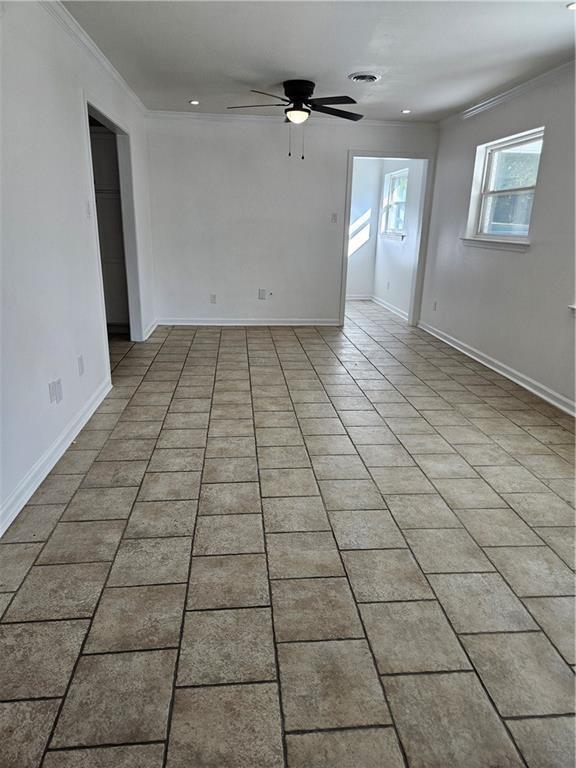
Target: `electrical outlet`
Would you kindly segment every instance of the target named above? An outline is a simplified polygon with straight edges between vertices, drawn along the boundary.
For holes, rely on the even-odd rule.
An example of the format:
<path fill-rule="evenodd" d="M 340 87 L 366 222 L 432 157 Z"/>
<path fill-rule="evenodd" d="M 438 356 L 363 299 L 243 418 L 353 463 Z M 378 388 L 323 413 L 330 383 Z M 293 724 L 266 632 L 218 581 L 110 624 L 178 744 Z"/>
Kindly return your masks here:
<path fill-rule="evenodd" d="M 433 311 L 437 311 L 437 301 L 434 301 L 433 304 Z"/>
<path fill-rule="evenodd" d="M 261 300 L 266 300 L 267 296 L 267 290 L 263 288 L 259 288 L 258 291 L 258 299 Z"/>
<path fill-rule="evenodd" d="M 216 304 L 216 294 L 210 294 L 210 295 L 209 299 L 211 304 Z"/>
<path fill-rule="evenodd" d="M 338 214 L 335 212 L 334 211 L 331 215 L 331 222 L 332 224 L 336 224 L 338 220 Z"/>
<path fill-rule="evenodd" d="M 63 397 L 63 392 L 61 379 L 58 379 L 48 383 L 49 395 L 49 402 L 58 404 L 62 401 Z"/>
<path fill-rule="evenodd" d="M 83 376 L 85 371 L 85 367 L 84 362 L 83 355 L 79 355 L 77 358 L 78 374 L 79 376 Z"/>

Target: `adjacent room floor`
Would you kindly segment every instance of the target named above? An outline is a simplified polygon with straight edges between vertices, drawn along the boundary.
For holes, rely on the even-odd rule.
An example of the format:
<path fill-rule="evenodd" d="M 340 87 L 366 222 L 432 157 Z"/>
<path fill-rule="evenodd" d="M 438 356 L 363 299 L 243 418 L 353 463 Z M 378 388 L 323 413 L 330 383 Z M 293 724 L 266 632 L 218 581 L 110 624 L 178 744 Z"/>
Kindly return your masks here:
<path fill-rule="evenodd" d="M 573 422 L 568 416 L 520 387 L 371 302 L 351 302 L 344 328 L 158 328 L 146 343 L 112 342 L 113 390 L 3 538 L 0 549 L 0 745 L 2 768 L 282 768 L 513 768 L 571 768 L 573 764 L 573 499 Z"/>

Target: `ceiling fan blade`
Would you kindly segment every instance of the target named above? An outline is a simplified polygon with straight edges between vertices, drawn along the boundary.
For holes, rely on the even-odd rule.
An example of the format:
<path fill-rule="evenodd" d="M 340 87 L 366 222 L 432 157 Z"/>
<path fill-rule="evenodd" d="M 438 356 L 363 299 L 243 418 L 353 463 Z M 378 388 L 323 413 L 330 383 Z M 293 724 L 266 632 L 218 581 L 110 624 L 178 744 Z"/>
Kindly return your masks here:
<path fill-rule="evenodd" d="M 254 104 L 248 105 L 230 106 L 226 109 L 242 109 L 257 108 L 266 107 L 285 106 L 285 103 L 281 102 L 282 103 L 268 104 Z"/>
<path fill-rule="evenodd" d="M 309 99 L 307 103 L 311 105 L 319 105 L 342 104 L 353 104 L 358 103 L 354 99 L 348 96 L 339 96 L 335 97 L 327 97 L 313 98 Z"/>
<path fill-rule="evenodd" d="M 336 117 L 354 121 L 362 120 L 363 116 L 361 114 L 330 108 L 332 107 L 325 107 L 320 105 L 310 104 L 310 109 L 313 111 L 319 112 Z"/>
<path fill-rule="evenodd" d="M 286 103 L 290 103 L 290 100 L 284 97 L 257 90 L 251 89 L 251 92 L 256 93 L 261 95 L 265 95 L 269 97 L 281 100 Z"/>

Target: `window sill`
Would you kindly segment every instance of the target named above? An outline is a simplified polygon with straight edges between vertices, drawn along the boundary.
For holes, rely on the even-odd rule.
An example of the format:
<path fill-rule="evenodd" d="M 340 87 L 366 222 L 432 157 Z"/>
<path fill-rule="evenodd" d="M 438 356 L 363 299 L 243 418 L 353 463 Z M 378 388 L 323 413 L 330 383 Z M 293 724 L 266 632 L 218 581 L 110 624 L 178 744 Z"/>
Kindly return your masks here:
<path fill-rule="evenodd" d="M 406 238 L 406 234 L 404 233 L 388 233 L 384 232 L 380 234 L 381 238 L 398 241 L 402 241 Z"/>
<path fill-rule="evenodd" d="M 461 240 L 465 246 L 477 247 L 486 249 L 505 250 L 520 252 L 526 252 L 530 246 L 530 241 L 526 240 L 502 240 L 489 238 L 475 237 L 460 237 Z"/>

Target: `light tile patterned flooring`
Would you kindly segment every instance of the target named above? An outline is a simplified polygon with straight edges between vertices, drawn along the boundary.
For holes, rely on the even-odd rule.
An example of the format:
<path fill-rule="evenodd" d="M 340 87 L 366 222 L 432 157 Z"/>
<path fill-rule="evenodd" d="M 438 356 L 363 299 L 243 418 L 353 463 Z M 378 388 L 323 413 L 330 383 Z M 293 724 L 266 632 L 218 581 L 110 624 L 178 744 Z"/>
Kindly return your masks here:
<path fill-rule="evenodd" d="M 112 344 L 114 389 L 3 538 L 0 549 L 0 759 L 1 768 L 281 768 L 512 768 L 570 768 L 573 764 L 573 509 L 573 426 L 571 418 L 526 391 L 372 303 L 350 303 L 345 328 L 158 328 L 145 344 Z"/>

